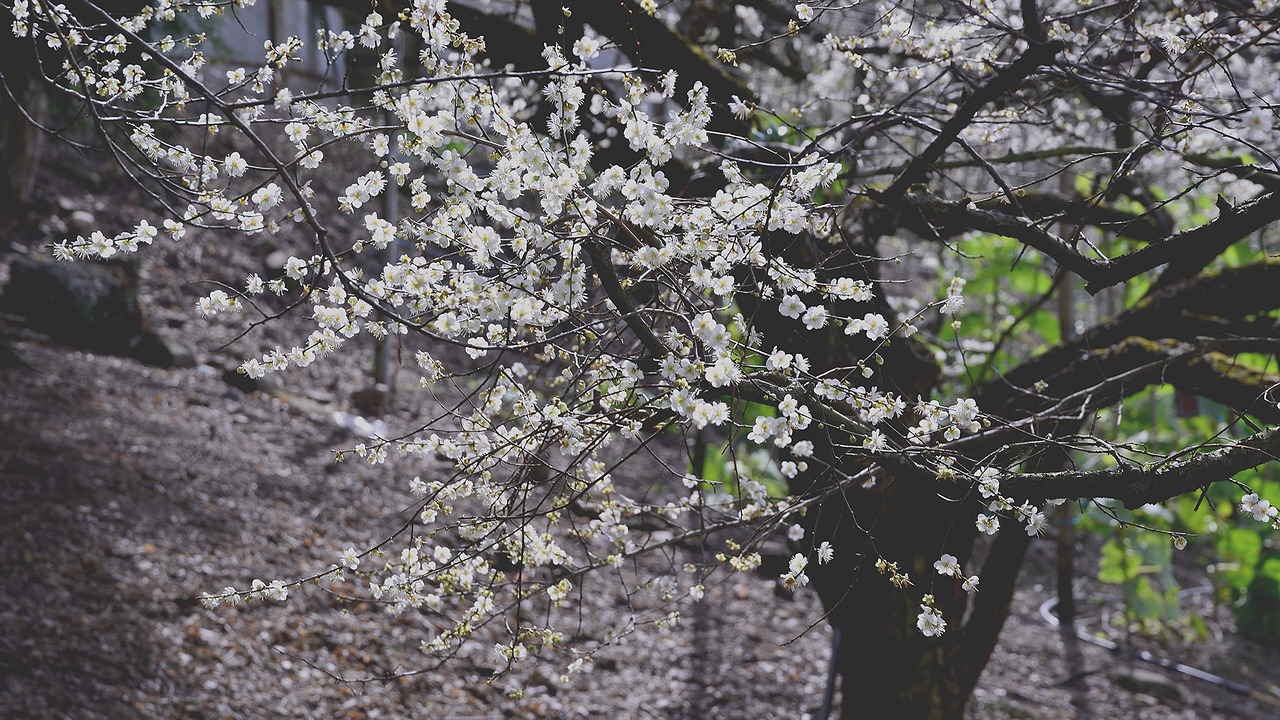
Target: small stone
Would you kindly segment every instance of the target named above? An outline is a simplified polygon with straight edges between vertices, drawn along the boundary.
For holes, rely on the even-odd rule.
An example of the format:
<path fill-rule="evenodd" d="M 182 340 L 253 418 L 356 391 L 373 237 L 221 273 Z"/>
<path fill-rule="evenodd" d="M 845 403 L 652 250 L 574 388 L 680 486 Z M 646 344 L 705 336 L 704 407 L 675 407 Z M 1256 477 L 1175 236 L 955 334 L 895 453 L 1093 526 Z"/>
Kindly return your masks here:
<path fill-rule="evenodd" d="M 184 344 L 174 338 L 164 334 L 152 333 L 142 338 L 135 349 L 134 356 L 141 361 L 158 367 L 190 369 L 196 367 L 197 363 L 194 351 Z"/>
<path fill-rule="evenodd" d="M 31 367 L 22 360 L 8 344 L 0 339 L 0 369 L 16 369 L 27 370 Z"/>
<path fill-rule="evenodd" d="M 84 210 L 75 210 L 67 218 L 66 223 L 69 230 L 79 235 L 86 235 L 97 229 L 97 221 L 95 216 L 91 212 Z"/>
<path fill-rule="evenodd" d="M 1182 692 L 1176 683 L 1161 673 L 1139 668 L 1119 668 L 1111 673 L 1111 678 L 1116 685 L 1135 694 L 1144 694 L 1165 701 L 1179 704 L 1183 702 Z"/>
<path fill-rule="evenodd" d="M 273 279 L 283 277 L 285 273 L 285 267 L 292 254 L 284 250 L 276 250 L 267 255 L 264 261 L 264 269 L 269 279 Z"/>
<path fill-rule="evenodd" d="M 230 368 L 222 373 L 222 380 L 232 387 L 245 393 L 251 394 L 255 392 L 270 393 L 275 390 L 275 383 L 266 377 L 258 378 L 252 378 L 245 374 L 240 372 L 238 368 Z"/>
<path fill-rule="evenodd" d="M 124 264 L 95 262 L 57 263 L 37 258 L 19 256 L 11 264 L 10 280 L 0 297 L 0 310 L 23 316 L 31 329 L 47 335 L 56 342 L 100 353 L 128 355 L 139 339 L 148 333 L 138 300 L 136 271 Z"/>
<path fill-rule="evenodd" d="M 365 417 L 379 417 L 384 413 L 387 396 L 387 386 L 380 384 L 374 387 L 362 389 L 351 393 L 351 399 L 358 412 Z"/>

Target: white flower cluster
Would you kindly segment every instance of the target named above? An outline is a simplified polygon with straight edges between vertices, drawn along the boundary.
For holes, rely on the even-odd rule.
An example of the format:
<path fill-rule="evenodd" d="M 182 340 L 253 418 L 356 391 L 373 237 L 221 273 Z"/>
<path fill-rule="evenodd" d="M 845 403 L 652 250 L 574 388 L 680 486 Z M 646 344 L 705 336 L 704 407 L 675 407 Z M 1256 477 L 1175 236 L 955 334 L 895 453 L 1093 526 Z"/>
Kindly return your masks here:
<path fill-rule="evenodd" d="M 804 555 L 796 553 L 789 561 L 788 571 L 780 576 L 785 588 L 789 590 L 793 590 L 799 587 L 803 587 L 809 583 L 809 578 L 805 571 L 808 564 L 808 560 Z"/>
<path fill-rule="evenodd" d="M 1000 493 L 1000 472 L 997 468 L 987 467 L 979 470 L 975 477 L 975 487 L 978 493 L 987 503 L 988 513 L 979 513 L 975 521 L 976 528 L 985 535 L 995 535 L 1001 528 L 1001 515 L 1012 517 L 1021 524 L 1027 535 L 1034 537 L 1042 533 L 1048 526 L 1047 516 L 1042 509 L 1029 502 L 1018 503 Z M 1061 500 L 1047 501 L 1046 507 L 1061 504 Z"/>
<path fill-rule="evenodd" d="M 1275 529 L 1280 530 L 1280 510 L 1267 500 L 1263 499 L 1256 493 L 1249 493 L 1242 498 L 1239 506 L 1241 513 L 1251 516 L 1255 521 L 1268 523 L 1272 524 Z"/>
<path fill-rule="evenodd" d="M 964 432 L 975 433 L 982 429 L 982 425 L 979 421 L 979 410 L 974 399 L 961 399 L 946 407 L 933 400 L 917 403 L 915 410 L 921 418 L 917 425 L 909 429 L 908 436 L 912 443 L 928 444 L 936 433 L 941 432 L 945 440 L 950 441 L 958 439 Z"/>
<path fill-rule="evenodd" d="M 289 593 L 288 589 L 290 585 L 295 583 L 287 583 L 281 580 L 274 580 L 269 584 L 259 579 L 252 580 L 250 589 L 246 591 L 239 591 L 230 585 L 217 593 L 202 593 L 200 597 L 201 603 L 206 607 L 212 609 L 224 604 L 232 606 L 240 604 L 244 599 L 259 600 L 273 600 L 282 602 L 287 600 Z"/>
<path fill-rule="evenodd" d="M 956 557 L 950 554 L 943 554 L 933 566 L 938 575 L 959 578 L 965 591 L 969 593 L 977 593 L 979 579 L 977 575 L 965 576 Z"/>
<path fill-rule="evenodd" d="M 929 637 L 938 637 L 945 633 L 947 624 L 938 610 L 931 605 L 921 603 L 921 610 L 917 618 L 917 627 L 924 636 Z"/>

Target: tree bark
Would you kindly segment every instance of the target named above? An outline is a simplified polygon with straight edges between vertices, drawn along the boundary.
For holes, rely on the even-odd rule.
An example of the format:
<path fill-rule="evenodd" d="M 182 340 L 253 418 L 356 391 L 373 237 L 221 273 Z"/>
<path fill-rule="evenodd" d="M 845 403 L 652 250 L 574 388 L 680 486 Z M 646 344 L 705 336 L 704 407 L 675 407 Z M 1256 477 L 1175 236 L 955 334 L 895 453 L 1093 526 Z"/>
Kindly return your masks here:
<path fill-rule="evenodd" d="M 960 718 L 973 688 L 963 685 L 959 662 L 962 648 L 959 624 L 966 602 L 956 578 L 934 578 L 932 561 L 938 554 L 956 510 L 953 504 L 937 502 L 922 503 L 906 494 L 890 493 L 876 521 L 875 548 L 885 558 L 900 558 L 900 570 L 908 573 L 916 588 L 899 589 L 875 569 L 875 555 L 866 550 L 845 562 L 820 568 L 814 572 L 814 583 L 831 624 L 840 629 L 841 641 L 835 659 L 841 682 L 841 718 L 919 718 L 923 720 L 946 720 Z M 932 590 L 936 606 L 948 623 L 947 633 L 940 637 L 925 637 L 916 627 L 919 594 Z M 837 538 L 837 559 L 842 552 L 849 557 L 851 537 Z"/>

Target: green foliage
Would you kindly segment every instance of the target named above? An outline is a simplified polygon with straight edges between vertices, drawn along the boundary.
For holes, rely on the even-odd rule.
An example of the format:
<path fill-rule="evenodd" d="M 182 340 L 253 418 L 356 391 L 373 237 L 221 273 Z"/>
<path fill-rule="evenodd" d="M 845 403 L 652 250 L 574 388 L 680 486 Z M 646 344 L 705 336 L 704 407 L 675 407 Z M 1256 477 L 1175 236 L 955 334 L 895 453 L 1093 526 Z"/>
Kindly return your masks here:
<path fill-rule="evenodd" d="M 701 467 L 694 467 L 691 457 L 688 471 L 702 480 L 703 492 L 722 493 L 736 497 L 742 497 L 741 480 L 749 479 L 762 483 L 772 497 L 785 497 L 788 493 L 787 485 L 770 453 L 765 449 L 736 437 L 717 442 L 708 442 L 705 437 L 696 441 L 706 443 Z M 724 401 L 729 402 L 736 422 L 750 427 L 757 417 L 776 417 L 777 407 L 725 397 Z"/>
<path fill-rule="evenodd" d="M 1182 620 L 1178 600 L 1179 587 L 1172 573 L 1172 545 L 1166 535 L 1147 531 L 1129 532 L 1125 528 L 1103 545 L 1097 577 L 1103 582 L 1122 586 L 1127 619 L 1138 621 L 1140 628 L 1158 629 L 1170 621 Z"/>
<path fill-rule="evenodd" d="M 1031 310 L 1028 305 L 1049 292 L 1053 285 L 1053 278 L 1045 272 L 1046 262 L 1042 256 L 1009 238 L 978 233 L 961 241 L 957 248 L 965 255 L 982 261 L 971 264 L 964 293 L 974 300 L 958 318 L 960 325 L 958 330 L 945 326 L 938 335 L 945 342 L 954 343 L 958 336 L 971 344 L 967 357 L 974 372 L 978 371 L 982 354 L 973 349 L 972 344 L 999 344 L 986 374 L 972 379 L 979 384 L 992 380 L 995 372 L 1013 367 L 1021 360 L 1059 341 L 1061 337 L 1057 319 L 1050 305 Z"/>
<path fill-rule="evenodd" d="M 1219 534 L 1215 544 L 1221 561 L 1215 565 L 1216 571 L 1215 575 L 1220 587 L 1235 595 L 1245 591 L 1253 580 L 1263 547 L 1262 537 L 1255 529 L 1243 527 L 1233 527 L 1226 529 Z"/>
<path fill-rule="evenodd" d="M 1244 600 L 1237 613 L 1238 629 L 1245 636 L 1253 640 L 1280 647 L 1280 557 L 1267 557 L 1257 567 Z"/>
<path fill-rule="evenodd" d="M 1184 612 L 1178 601 L 1179 586 L 1173 575 L 1173 533 L 1188 540 L 1188 551 L 1212 558 L 1218 596 L 1221 601 L 1240 601 L 1260 618 L 1272 606 L 1247 599 L 1256 592 L 1270 598 L 1265 580 L 1256 580 L 1264 551 L 1263 536 L 1254 521 L 1235 519 L 1233 510 L 1241 492 L 1234 486 L 1217 482 L 1200 495 L 1172 499 L 1162 506 L 1133 510 L 1093 508 L 1081 517 L 1078 530 L 1104 537 L 1097 579 L 1123 588 L 1127 618 L 1135 627 L 1154 632 L 1175 625 L 1195 632 L 1204 622 Z M 981 262 L 972 263 L 965 294 L 974 300 L 958 318 L 959 328 L 943 327 L 939 336 L 944 345 L 962 339 L 971 346 L 989 342 L 991 356 L 967 352 L 970 380 L 977 384 L 990 381 L 1000 372 L 1062 339 L 1055 299 L 1046 296 L 1052 289 L 1051 263 L 1012 239 L 977 233 L 958 242 L 958 251 Z M 1137 463 L 1207 441 L 1229 440 L 1220 430 L 1231 421 L 1227 408 L 1199 397 L 1196 411 L 1186 418 L 1178 413 L 1177 394 L 1171 386 L 1154 386 L 1130 397 L 1112 412 L 1102 413 L 1098 422 L 1113 425 L 1113 437 L 1126 444 L 1125 458 Z M 1180 203 L 1179 228 L 1199 224 L 1217 214 L 1216 197 L 1200 194 Z M 1245 239 L 1230 248 L 1220 260 L 1226 266 L 1237 266 L 1257 259 L 1257 250 Z M 1126 286 L 1122 307 L 1131 307 L 1146 295 L 1156 275 L 1137 278 Z M 1241 354 L 1236 361 L 1249 370 L 1275 373 L 1278 364 L 1272 355 Z M 1106 240 L 1102 250 L 1112 256 L 1139 248 L 1142 244 L 1122 236 Z M 1266 496 L 1272 470 L 1265 477 L 1249 471 L 1237 477 Z M 1100 178 L 1078 174 L 1074 189 L 1084 197 L 1096 193 Z M 1120 209 L 1142 213 L 1143 208 L 1135 203 Z M 1255 579 L 1264 589 L 1252 590 Z M 1280 482 L 1271 493 L 1280 495 Z"/>
<path fill-rule="evenodd" d="M 1095 509 L 1085 514 L 1078 526 L 1080 531 L 1108 537 L 1102 548 L 1097 577 L 1102 582 L 1123 586 L 1127 618 L 1143 631 L 1157 631 L 1172 625 L 1194 630 L 1204 623 L 1181 609 L 1177 601 L 1178 586 L 1172 575 L 1175 553 L 1168 533 L 1178 533 L 1189 541 L 1187 552 L 1211 558 L 1210 569 L 1217 602 L 1233 604 L 1242 624 L 1252 623 L 1260 637 L 1273 637 L 1280 625 L 1280 595 L 1273 582 L 1280 581 L 1280 559 L 1269 557 L 1265 541 L 1271 531 L 1250 518 L 1239 518 L 1234 509 L 1241 493 L 1238 486 L 1215 482 L 1200 495 L 1172 499 L 1161 507 L 1148 506 L 1134 511 L 1114 510 L 1115 519 Z M 1105 417 L 1116 424 L 1117 436 L 1127 439 L 1135 462 L 1148 453 L 1163 453 L 1224 437 L 1218 434 L 1227 419 L 1225 408 L 1200 398 L 1198 415 L 1179 417 L 1175 410 L 1175 392 L 1170 386 L 1157 386 L 1128 399 L 1117 416 Z M 1242 472 L 1235 478 L 1265 496 L 1280 492 L 1272 467 Z M 1256 370 L 1275 371 L 1275 359 L 1269 355 L 1243 356 L 1241 362 Z M 1126 526 L 1117 528 L 1117 519 Z"/>
<path fill-rule="evenodd" d="M 1126 583 L 1137 576 L 1140 570 L 1141 560 L 1134 554 L 1129 552 L 1126 544 L 1119 538 L 1113 538 L 1103 545 L 1099 564 L 1098 579 L 1103 582 L 1111 584 L 1121 584 Z"/>

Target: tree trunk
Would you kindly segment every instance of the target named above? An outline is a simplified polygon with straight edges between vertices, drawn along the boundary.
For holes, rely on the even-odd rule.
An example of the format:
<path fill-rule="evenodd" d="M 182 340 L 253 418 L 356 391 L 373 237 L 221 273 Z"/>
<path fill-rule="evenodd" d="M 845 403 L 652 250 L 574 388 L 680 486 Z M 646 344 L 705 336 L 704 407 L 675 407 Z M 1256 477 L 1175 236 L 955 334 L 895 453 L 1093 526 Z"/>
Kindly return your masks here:
<path fill-rule="evenodd" d="M 841 498 L 847 502 L 825 502 L 811 525 L 815 542 L 829 541 L 837 549 L 830 565 L 815 567 L 811 575 L 831 625 L 840 629 L 840 644 L 836 654 L 836 668 L 841 680 L 841 718 L 902 718 L 941 719 L 961 717 L 973 687 L 965 681 L 961 621 L 968 601 L 958 578 L 938 577 L 932 564 L 945 551 L 967 560 L 973 537 L 959 526 L 961 522 L 973 529 L 970 508 L 945 501 L 899 477 L 886 488 L 860 489 Z M 915 624 L 924 594 L 933 595 L 933 605 L 948 623 L 941 637 L 925 637 Z M 880 558 L 897 565 L 897 571 L 908 576 L 912 585 L 901 589 L 891 582 L 892 570 L 881 574 L 875 562 Z M 869 538 L 851 521 L 864 518 L 875 525 Z"/>
<path fill-rule="evenodd" d="M 0 46 L 0 115 L 0 182 L 0 207 L 11 213 L 25 208 L 33 200 L 35 171 L 38 167 L 44 134 L 27 119 L 43 121 L 47 100 L 38 76 L 30 46 L 18 39 L 11 39 Z"/>
<path fill-rule="evenodd" d="M 830 621 L 841 628 L 841 642 L 835 659 L 841 679 L 841 718 L 845 720 L 872 718 L 917 718 L 921 720 L 944 720 L 961 717 L 971 691 L 961 687 L 953 659 L 959 646 L 953 639 L 924 637 L 914 625 L 919 608 L 909 605 L 910 596 L 879 578 L 864 577 L 854 592 L 850 593 Z"/>
<path fill-rule="evenodd" d="M 835 553 L 829 565 L 810 564 L 808 573 L 824 605 L 828 622 L 841 632 L 835 661 L 842 688 L 841 718 L 907 718 L 927 720 L 960 718 L 974 686 L 967 678 L 979 672 L 991 650 L 976 663 L 977 671 L 968 673 L 961 624 L 968 600 L 958 578 L 937 577 L 932 564 L 944 553 L 954 554 L 963 565 L 969 559 L 976 531 L 973 521 L 978 506 L 939 497 L 964 494 L 962 489 L 930 477 L 894 477 L 882 472 L 873 487 L 852 486 L 827 498 L 802 519 L 815 546 L 830 541 Z M 777 315 L 776 306 L 741 296 L 744 311 L 771 344 L 804 352 L 817 373 L 878 357 L 883 363 L 867 363 L 872 373 L 866 383 L 909 399 L 929 395 L 940 371 L 931 356 L 910 340 L 898 338 L 885 345 L 846 335 L 837 327 L 821 333 L 804 330 L 800 323 Z M 790 480 L 790 491 L 799 498 L 831 491 L 832 484 L 867 467 L 874 458 L 835 449 L 830 430 L 815 425 L 795 436 L 815 445 L 808 469 Z M 805 238 L 772 236 L 769 246 L 797 266 L 822 266 L 823 248 Z M 933 595 L 933 604 L 949 625 L 942 637 L 925 637 L 915 625 L 924 594 Z M 874 282 L 875 265 L 839 251 L 824 260 L 863 281 Z M 881 557 L 910 578 L 911 586 L 898 588 L 876 566 Z M 876 292 L 871 309 L 888 317 L 898 316 L 881 293 Z M 866 312 L 866 305 L 842 307 L 836 302 L 834 313 Z M 875 248 L 867 247 L 864 257 L 875 257 Z M 906 426 L 898 425 L 897 434 L 905 434 Z"/>

